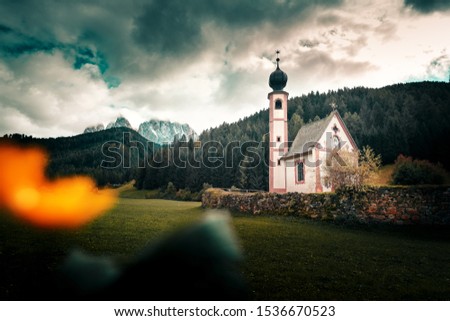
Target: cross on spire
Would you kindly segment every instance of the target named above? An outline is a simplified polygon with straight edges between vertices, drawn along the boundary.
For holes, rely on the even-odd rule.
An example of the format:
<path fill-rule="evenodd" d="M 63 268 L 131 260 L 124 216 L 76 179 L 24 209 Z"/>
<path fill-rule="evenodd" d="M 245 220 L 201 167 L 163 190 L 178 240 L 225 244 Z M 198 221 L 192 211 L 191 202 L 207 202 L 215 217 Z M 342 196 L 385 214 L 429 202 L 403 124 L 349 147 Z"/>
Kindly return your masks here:
<path fill-rule="evenodd" d="M 338 104 L 337 106 L 336 102 L 331 102 L 330 105 L 332 109 L 332 111 L 336 111 L 337 107 L 338 109 Z"/>
<path fill-rule="evenodd" d="M 279 64 L 280 58 L 279 59 L 280 50 L 276 50 L 277 59 L 276 57 L 277 64 L 277 68 L 279 68 Z"/>

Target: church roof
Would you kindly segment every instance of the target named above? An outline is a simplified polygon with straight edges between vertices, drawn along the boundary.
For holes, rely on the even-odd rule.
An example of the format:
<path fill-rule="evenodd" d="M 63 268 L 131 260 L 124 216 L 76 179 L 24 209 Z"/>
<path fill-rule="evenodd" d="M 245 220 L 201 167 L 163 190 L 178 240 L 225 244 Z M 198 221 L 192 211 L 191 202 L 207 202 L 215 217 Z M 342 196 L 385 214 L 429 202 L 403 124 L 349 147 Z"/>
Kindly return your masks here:
<path fill-rule="evenodd" d="M 288 157 L 297 154 L 302 154 L 308 151 L 309 147 L 314 147 L 319 140 L 322 136 L 332 118 L 338 112 L 334 111 L 326 117 L 317 121 L 311 122 L 301 127 L 296 136 L 288 152 L 283 157 Z"/>
<path fill-rule="evenodd" d="M 354 149 L 358 149 L 356 144 L 348 130 L 340 115 L 338 111 L 333 110 L 328 116 L 320 120 L 311 122 L 301 127 L 296 136 L 289 150 L 283 157 L 284 158 L 305 153 L 308 152 L 309 148 L 314 147 L 318 141 L 319 141 L 333 117 L 336 115 L 338 120 L 342 126 L 347 135 L 349 142 Z"/>

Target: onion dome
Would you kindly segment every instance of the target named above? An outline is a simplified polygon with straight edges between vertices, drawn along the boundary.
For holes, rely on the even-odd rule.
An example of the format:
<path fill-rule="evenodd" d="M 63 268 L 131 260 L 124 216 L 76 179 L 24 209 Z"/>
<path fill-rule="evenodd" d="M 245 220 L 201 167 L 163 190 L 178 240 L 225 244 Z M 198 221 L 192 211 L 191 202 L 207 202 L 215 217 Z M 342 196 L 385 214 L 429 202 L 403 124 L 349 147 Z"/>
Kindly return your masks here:
<path fill-rule="evenodd" d="M 277 63 L 277 67 L 275 71 L 270 74 L 269 81 L 269 86 L 275 91 L 283 90 L 286 85 L 288 78 L 286 73 L 282 71 L 279 67 L 279 63 L 280 59 L 278 57 L 279 51 L 277 51 L 277 60 L 276 58 Z"/>

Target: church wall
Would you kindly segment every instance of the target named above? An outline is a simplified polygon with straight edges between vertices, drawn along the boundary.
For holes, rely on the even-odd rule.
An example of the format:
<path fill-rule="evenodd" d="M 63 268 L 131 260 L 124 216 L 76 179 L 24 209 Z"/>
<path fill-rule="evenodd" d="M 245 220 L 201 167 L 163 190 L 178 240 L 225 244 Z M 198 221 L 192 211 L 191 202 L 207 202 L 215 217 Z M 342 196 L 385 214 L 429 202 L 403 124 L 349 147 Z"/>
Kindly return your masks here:
<path fill-rule="evenodd" d="M 330 192 L 332 191 L 332 187 L 329 183 L 328 185 L 326 174 L 326 168 L 325 170 L 327 163 L 326 165 L 328 154 L 329 153 L 325 150 L 320 150 L 319 153 L 319 158 L 321 174 L 321 182 L 323 190 L 323 192 Z"/>
<path fill-rule="evenodd" d="M 314 193 L 316 190 L 316 169 L 313 164 L 314 164 L 315 154 L 313 150 L 307 157 L 290 159 L 286 161 L 286 191 L 291 192 Z M 304 182 L 297 182 L 297 163 L 301 161 L 304 162 Z"/>
<path fill-rule="evenodd" d="M 333 128 L 335 125 L 338 130 L 335 135 L 338 136 L 341 142 L 344 143 L 341 148 L 345 150 L 353 151 L 354 149 L 351 143 L 351 139 L 347 131 L 341 123 L 338 118 L 338 116 L 334 115 L 331 120 L 329 124 L 327 125 L 326 129 L 321 137 L 318 142 L 319 142 L 322 148 L 332 148 L 332 141 L 327 141 L 327 136 L 328 134 L 328 139 L 332 138 L 335 134 Z"/>
<path fill-rule="evenodd" d="M 286 186 L 285 167 L 283 162 L 278 163 L 279 159 L 288 151 L 287 140 L 287 101 L 288 93 L 283 91 L 274 91 L 269 93 L 268 97 L 270 101 L 269 115 L 270 137 L 270 160 L 271 166 L 269 169 L 269 191 L 283 193 L 286 191 Z M 281 99 L 281 109 L 276 109 L 276 101 Z"/>
<path fill-rule="evenodd" d="M 276 136 L 280 136 L 281 142 L 283 142 L 284 136 L 284 129 L 285 125 L 284 122 L 280 121 L 277 121 L 273 123 L 274 139 L 273 143 L 274 142 L 276 143 Z M 277 148 L 279 144 L 280 143 L 277 143 Z"/>
<path fill-rule="evenodd" d="M 354 149 L 350 135 L 339 119 L 337 115 L 334 115 L 325 130 L 318 142 L 320 146 L 319 155 L 318 159 L 320 164 L 320 178 L 322 190 L 324 192 L 330 192 L 333 190 L 331 185 L 328 184 L 326 176 L 326 170 L 325 170 L 327 159 L 329 155 L 329 151 L 334 148 L 333 143 L 333 136 L 337 136 L 341 144 L 341 150 L 344 150 L 352 152 Z M 336 128 L 338 129 L 336 132 Z"/>
<path fill-rule="evenodd" d="M 284 174 L 285 170 L 285 164 L 284 162 L 280 162 L 280 165 L 275 167 L 274 170 L 274 182 L 273 187 L 276 189 L 282 189 L 284 193 L 284 191 L 286 187 L 285 176 Z"/>
<path fill-rule="evenodd" d="M 284 110 L 282 109 L 275 109 L 274 112 L 274 119 L 283 119 L 284 115 Z"/>
<path fill-rule="evenodd" d="M 313 148 L 307 161 L 305 161 L 305 180 L 301 183 L 296 182 L 296 167 L 295 163 L 299 161 L 299 156 L 295 159 L 290 159 L 286 161 L 286 169 L 285 173 L 286 177 L 286 192 L 292 192 L 312 193 L 319 192 L 329 192 L 333 190 L 332 186 L 328 184 L 325 167 L 329 153 L 335 146 L 333 144 L 333 138 L 334 136 L 338 137 L 342 150 L 354 151 L 354 147 L 352 139 L 345 126 L 337 114 L 334 114 L 327 126 L 318 142 L 317 148 Z M 281 132 L 281 125 L 278 126 L 274 132 Z"/>
<path fill-rule="evenodd" d="M 286 119 L 287 103 L 287 93 L 282 91 L 280 92 L 272 92 L 269 97 L 270 101 L 270 106 L 273 106 L 273 115 L 271 115 L 271 117 L 270 121 L 274 120 L 275 119 L 282 119 L 280 120 Z M 282 108 L 280 109 L 274 109 L 275 101 L 279 99 L 282 101 Z"/>

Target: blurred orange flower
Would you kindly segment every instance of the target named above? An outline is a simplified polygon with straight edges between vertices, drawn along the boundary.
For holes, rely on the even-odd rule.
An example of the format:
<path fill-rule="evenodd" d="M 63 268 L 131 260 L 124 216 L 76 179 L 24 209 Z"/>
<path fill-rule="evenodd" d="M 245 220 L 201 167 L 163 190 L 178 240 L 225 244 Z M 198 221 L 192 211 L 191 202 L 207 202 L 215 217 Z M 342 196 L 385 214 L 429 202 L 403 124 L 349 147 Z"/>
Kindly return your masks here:
<path fill-rule="evenodd" d="M 38 148 L 20 147 L 3 143 L 0 147 L 0 206 L 5 208 L 18 217 L 40 227 L 53 228 L 73 228 L 78 227 L 90 221 L 112 207 L 115 203 L 117 195 L 115 191 L 107 189 L 98 191 L 92 178 L 79 176 L 48 181 L 44 171 L 48 161 L 47 154 Z"/>

